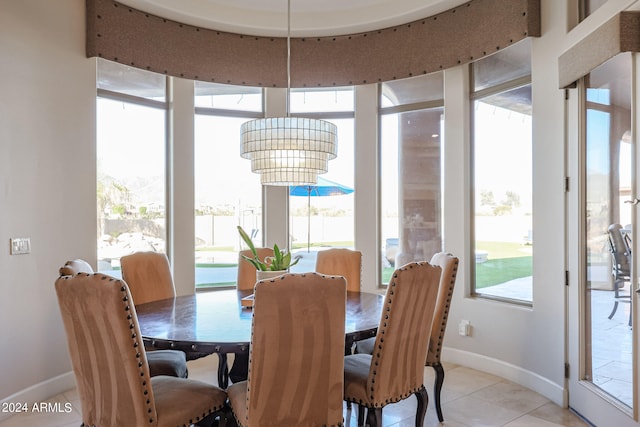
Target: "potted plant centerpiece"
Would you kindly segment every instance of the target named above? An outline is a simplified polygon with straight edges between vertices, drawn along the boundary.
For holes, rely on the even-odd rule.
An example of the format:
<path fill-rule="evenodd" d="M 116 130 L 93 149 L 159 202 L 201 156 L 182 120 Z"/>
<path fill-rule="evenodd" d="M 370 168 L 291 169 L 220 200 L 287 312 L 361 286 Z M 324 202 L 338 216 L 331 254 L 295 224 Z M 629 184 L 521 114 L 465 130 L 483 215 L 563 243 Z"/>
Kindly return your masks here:
<path fill-rule="evenodd" d="M 281 275 L 287 272 L 290 267 L 298 263 L 299 259 L 297 258 L 292 260 L 291 254 L 287 249 L 281 250 L 276 243 L 273 248 L 274 257 L 266 257 L 263 261 L 259 258 L 255 247 L 251 239 L 241 226 L 236 226 L 241 237 L 252 253 L 252 257 L 242 255 L 245 260 L 253 265 L 256 269 L 256 279 L 260 280 Z"/>

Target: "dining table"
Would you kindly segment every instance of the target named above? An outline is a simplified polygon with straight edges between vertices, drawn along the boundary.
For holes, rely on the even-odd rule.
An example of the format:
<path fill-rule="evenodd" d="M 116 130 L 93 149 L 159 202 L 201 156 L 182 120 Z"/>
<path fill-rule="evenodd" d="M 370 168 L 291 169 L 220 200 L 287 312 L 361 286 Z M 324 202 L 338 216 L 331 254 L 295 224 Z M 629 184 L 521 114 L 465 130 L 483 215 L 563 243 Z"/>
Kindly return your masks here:
<path fill-rule="evenodd" d="M 218 384 L 225 389 L 230 381 L 226 354 L 233 353 L 245 360 L 248 358 L 252 325 L 252 308 L 243 305 L 243 298 L 250 296 L 252 292 L 247 290 L 227 289 L 223 290 L 199 291 L 194 294 L 159 300 L 135 306 L 142 336 L 147 348 L 156 349 L 174 349 L 201 355 L 217 354 L 221 357 L 218 367 Z M 345 336 L 345 353 L 349 352 L 355 342 L 375 336 L 384 304 L 384 295 L 373 293 L 348 291 L 346 297 Z"/>

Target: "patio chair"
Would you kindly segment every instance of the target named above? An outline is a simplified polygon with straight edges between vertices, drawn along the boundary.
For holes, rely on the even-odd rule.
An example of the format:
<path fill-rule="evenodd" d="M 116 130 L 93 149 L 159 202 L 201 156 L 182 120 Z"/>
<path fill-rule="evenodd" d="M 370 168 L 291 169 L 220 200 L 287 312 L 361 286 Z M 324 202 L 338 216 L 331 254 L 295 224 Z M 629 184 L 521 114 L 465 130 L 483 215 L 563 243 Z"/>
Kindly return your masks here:
<path fill-rule="evenodd" d="M 188 371 L 185 353 L 177 350 L 155 350 L 147 354 L 148 363 L 151 376 L 165 375 L 186 378 L 188 377 Z M 94 270 L 89 263 L 81 259 L 74 259 L 65 263 L 59 270 L 60 276 L 72 276 L 80 273 L 93 274 Z"/>
<path fill-rule="evenodd" d="M 143 346 L 135 308 L 131 303 L 131 295 L 125 282 L 106 275 L 81 273 L 71 276 L 62 276 L 56 280 L 55 287 L 82 409 L 82 426 L 136 427 L 148 426 L 161 427 L 171 427 L 186 425 L 213 425 L 218 417 L 223 424 L 226 420 L 226 393 L 218 387 L 195 380 L 160 375 L 151 378 L 145 350 Z"/>
<path fill-rule="evenodd" d="M 630 283 L 631 279 L 630 273 L 631 259 L 631 250 L 626 240 L 621 231 L 622 227 L 620 224 L 611 224 L 608 228 L 608 243 L 612 258 L 612 268 L 614 295 L 614 305 L 608 318 L 612 319 L 618 308 L 619 302 L 631 303 L 631 294 L 624 294 L 620 292 L 624 287 L 626 283 Z M 630 309 L 628 324 L 631 326 L 632 320 Z"/>
<path fill-rule="evenodd" d="M 343 352 L 345 336 L 346 296 L 346 284 L 344 278 L 321 275 L 313 272 L 301 274 L 286 274 L 276 278 L 259 281 L 255 288 L 248 380 L 230 385 L 227 391 L 232 411 L 240 427 L 279 426 L 343 426 Z"/>
<path fill-rule="evenodd" d="M 367 422 L 370 427 L 382 427 L 382 410 L 386 405 L 400 401 L 412 395 L 416 396 L 418 400 L 415 423 L 416 427 L 423 425 L 428 403 L 428 397 L 424 384 L 424 367 L 434 315 L 442 268 L 423 262 L 408 264 L 395 270 L 387 289 L 385 304 L 376 336 L 373 354 L 358 353 L 345 356 L 344 361 L 345 400 L 358 405 L 359 425 L 364 416 L 364 408 L 367 408 Z"/>

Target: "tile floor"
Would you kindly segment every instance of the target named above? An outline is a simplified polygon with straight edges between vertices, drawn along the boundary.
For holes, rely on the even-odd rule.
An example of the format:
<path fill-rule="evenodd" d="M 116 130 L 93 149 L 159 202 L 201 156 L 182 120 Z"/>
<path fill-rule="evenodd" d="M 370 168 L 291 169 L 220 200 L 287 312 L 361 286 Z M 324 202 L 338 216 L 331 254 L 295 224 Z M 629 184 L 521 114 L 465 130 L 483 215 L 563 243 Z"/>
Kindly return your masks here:
<path fill-rule="evenodd" d="M 632 369 L 633 355 L 632 350 L 633 342 L 632 327 L 628 325 L 629 320 L 630 304 L 621 302 L 618 309 L 612 319 L 607 319 L 613 306 L 613 291 L 593 290 L 591 294 L 591 320 L 592 334 L 591 361 L 593 369 L 592 376 L 594 383 L 607 393 L 627 406 L 631 406 L 633 399 L 633 374 Z M 624 292 L 628 295 L 629 291 L 627 284 Z"/>
<path fill-rule="evenodd" d="M 540 395 L 527 389 L 498 377 L 457 365 L 445 364 L 446 376 L 442 394 L 445 423 L 441 424 L 437 420 L 431 390 L 433 382 L 433 369 L 425 367 L 425 384 L 429 391 L 430 401 L 424 426 L 437 426 L 464 427 L 487 426 L 525 427 L 536 426 L 587 426 L 578 417 L 569 411 L 561 408 Z M 33 427 L 37 426 L 58 427 L 78 427 L 81 423 L 81 411 L 77 390 L 73 389 L 50 398 L 50 402 L 60 402 L 63 409 L 66 402 L 72 403 L 70 413 L 40 414 L 32 413 L 18 414 L 0 423 L 0 427 Z M 399 403 L 387 406 L 383 412 L 383 426 L 388 427 L 405 427 L 414 426 L 416 402 L 413 397 Z M 210 356 L 189 362 L 190 377 L 209 382 L 216 383 L 217 356 Z M 345 426 L 349 427 L 356 426 L 357 411 L 349 411 L 345 410 Z"/>

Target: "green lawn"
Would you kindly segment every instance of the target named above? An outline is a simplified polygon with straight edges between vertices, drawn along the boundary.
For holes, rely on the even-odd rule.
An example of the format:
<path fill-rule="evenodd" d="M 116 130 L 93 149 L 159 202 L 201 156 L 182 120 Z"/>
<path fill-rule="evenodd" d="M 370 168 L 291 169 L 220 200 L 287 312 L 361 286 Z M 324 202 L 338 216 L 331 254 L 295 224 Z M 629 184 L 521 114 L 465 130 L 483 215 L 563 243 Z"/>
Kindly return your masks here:
<path fill-rule="evenodd" d="M 488 262 L 476 264 L 476 288 L 480 289 L 502 283 L 511 280 L 531 276 L 532 274 L 532 256 L 526 252 L 532 246 L 523 246 L 522 244 L 509 242 L 477 242 L 477 250 L 488 251 Z M 395 269 L 392 267 L 383 268 L 382 275 L 382 283 L 388 283 Z M 212 264 L 202 263 L 198 263 L 197 267 L 211 268 L 236 266 L 238 264 L 230 264 L 216 263 Z M 223 283 L 201 284 L 197 287 L 217 286 L 233 286 L 235 282 Z M 335 246 L 345 246 L 351 242 L 331 242 Z"/>
<path fill-rule="evenodd" d="M 531 276 L 532 274 L 532 256 L 525 250 L 532 248 L 518 243 L 506 242 L 477 242 L 477 250 L 488 251 L 488 258 L 487 262 L 476 264 L 476 289 L 488 287 L 511 280 Z"/>
<path fill-rule="evenodd" d="M 531 276 L 532 274 L 532 256 L 526 252 L 532 246 L 523 246 L 522 244 L 509 242 L 477 242 L 477 249 L 488 252 L 488 262 L 476 264 L 476 289 L 488 287 L 511 280 Z M 382 269 L 382 283 L 388 283 L 394 270 L 393 266 Z"/>

